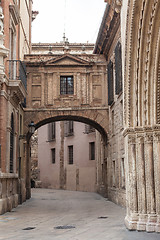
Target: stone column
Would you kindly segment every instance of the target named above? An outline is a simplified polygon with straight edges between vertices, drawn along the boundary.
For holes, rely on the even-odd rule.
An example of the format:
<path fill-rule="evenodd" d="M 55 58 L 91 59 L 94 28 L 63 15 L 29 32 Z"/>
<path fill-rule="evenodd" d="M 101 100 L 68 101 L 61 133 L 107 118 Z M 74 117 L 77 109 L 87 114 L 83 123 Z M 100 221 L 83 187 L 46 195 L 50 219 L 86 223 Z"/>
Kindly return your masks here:
<path fill-rule="evenodd" d="M 145 172 L 145 168 L 144 149 L 144 136 L 142 132 L 141 134 L 137 134 L 137 143 L 136 147 L 137 163 L 136 167 L 137 169 L 137 183 L 138 201 L 138 209 L 139 219 L 137 225 L 137 230 L 141 231 L 145 231 L 146 229 L 147 214 L 146 209 L 147 211 L 146 204 L 146 187 Z"/>
<path fill-rule="evenodd" d="M 127 215 L 125 219 L 125 221 L 126 225 L 129 230 L 133 230 L 137 229 L 138 214 L 137 211 L 138 210 L 137 203 L 138 205 L 137 196 L 137 184 L 136 165 L 136 138 L 135 134 L 129 134 L 127 137 L 127 149 L 128 147 L 126 154 L 126 172 L 127 175 L 126 180 L 126 190 L 127 196 L 126 194 L 127 204 Z"/>
<path fill-rule="evenodd" d="M 155 193 L 156 203 L 156 207 L 157 221 L 155 229 L 156 232 L 160 232 L 160 130 L 155 132 L 154 131 L 153 140 L 153 145 L 154 155 L 153 153 L 154 159 L 154 171 L 155 187 Z"/>
<path fill-rule="evenodd" d="M 29 199 L 31 196 L 31 165 L 30 150 L 30 142 L 27 142 L 26 145 L 26 199 Z"/>
<path fill-rule="evenodd" d="M 151 232 L 155 231 L 156 220 L 157 220 L 156 214 L 155 209 L 156 211 L 155 200 L 155 188 L 154 175 L 154 171 L 153 152 L 153 133 L 151 132 L 146 132 L 145 135 L 145 143 L 144 147 L 145 157 L 145 166 L 146 184 L 146 190 L 147 208 L 148 220 L 146 226 L 146 231 Z"/>

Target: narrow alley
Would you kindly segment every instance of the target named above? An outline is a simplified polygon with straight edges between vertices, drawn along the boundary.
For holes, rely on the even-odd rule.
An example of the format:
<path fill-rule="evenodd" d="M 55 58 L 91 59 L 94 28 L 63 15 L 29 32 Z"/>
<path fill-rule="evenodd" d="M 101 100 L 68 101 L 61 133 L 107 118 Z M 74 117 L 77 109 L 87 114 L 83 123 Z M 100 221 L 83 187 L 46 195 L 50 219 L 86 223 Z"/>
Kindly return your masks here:
<path fill-rule="evenodd" d="M 116 240 L 150 240 L 148 239 L 156 240 L 160 240 L 160 234 L 131 231 L 127 230 L 124 225 L 125 209 L 118 206 L 99 195 L 95 193 L 78 192 L 49 189 L 33 189 L 32 194 L 32 198 L 10 212 L 0 216 L 0 239 L 3 240 L 51 240 L 105 240 L 109 239 Z"/>

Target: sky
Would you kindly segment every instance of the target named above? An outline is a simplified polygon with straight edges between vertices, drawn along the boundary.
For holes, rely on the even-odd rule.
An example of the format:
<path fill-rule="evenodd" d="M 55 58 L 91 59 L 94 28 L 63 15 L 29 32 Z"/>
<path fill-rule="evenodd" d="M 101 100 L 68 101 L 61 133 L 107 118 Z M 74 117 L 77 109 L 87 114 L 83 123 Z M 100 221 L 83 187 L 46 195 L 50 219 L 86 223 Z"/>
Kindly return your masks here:
<path fill-rule="evenodd" d="M 33 0 L 33 11 L 40 11 L 36 18 L 32 23 L 32 43 L 53 43 L 62 41 L 64 31 L 69 43 L 87 43 L 87 41 L 90 43 L 95 43 L 96 41 L 99 29 L 105 9 L 106 3 L 104 3 L 104 0 Z"/>

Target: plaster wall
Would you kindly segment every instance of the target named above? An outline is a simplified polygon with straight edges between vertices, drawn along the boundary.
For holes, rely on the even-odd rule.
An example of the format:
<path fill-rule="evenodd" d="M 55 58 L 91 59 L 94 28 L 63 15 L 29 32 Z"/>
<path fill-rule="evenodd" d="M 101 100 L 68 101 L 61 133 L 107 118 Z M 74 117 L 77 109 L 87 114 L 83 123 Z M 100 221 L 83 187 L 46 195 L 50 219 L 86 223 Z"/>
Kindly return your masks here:
<path fill-rule="evenodd" d="M 40 171 L 40 179 L 42 183 L 42 187 L 54 188 L 59 189 L 60 187 L 60 171 L 62 171 L 60 168 L 60 154 L 62 149 L 64 149 L 63 153 L 64 165 L 63 171 L 64 175 L 64 184 L 63 188 L 69 190 L 89 191 L 93 192 L 96 191 L 96 160 L 89 160 L 89 142 L 95 142 L 95 132 L 89 134 L 85 134 L 85 125 L 78 122 L 74 122 L 74 135 L 72 136 L 64 137 L 64 145 L 62 148 L 61 133 L 62 130 L 60 126 L 60 122 L 56 122 L 56 137 L 55 141 L 49 142 L 47 141 L 48 125 L 45 125 L 38 130 L 38 164 Z M 73 145 L 73 164 L 68 164 L 68 146 L 70 146 Z M 51 164 L 51 151 L 52 147 L 56 149 L 56 159 L 55 164 Z"/>

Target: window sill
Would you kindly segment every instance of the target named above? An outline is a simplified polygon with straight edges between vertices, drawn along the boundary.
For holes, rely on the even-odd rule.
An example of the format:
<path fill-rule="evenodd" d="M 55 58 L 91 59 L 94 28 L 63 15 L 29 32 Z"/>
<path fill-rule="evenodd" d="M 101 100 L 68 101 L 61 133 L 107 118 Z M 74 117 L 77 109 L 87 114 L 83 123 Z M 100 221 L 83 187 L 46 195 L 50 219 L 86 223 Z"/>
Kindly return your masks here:
<path fill-rule="evenodd" d="M 52 142 L 56 141 L 56 138 L 52 139 L 45 142 Z"/>

